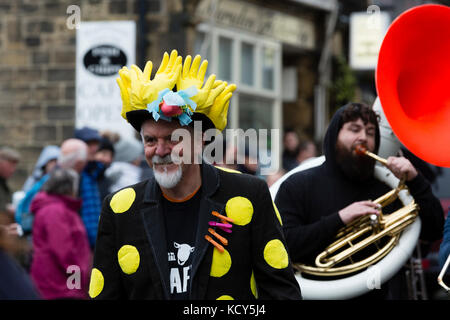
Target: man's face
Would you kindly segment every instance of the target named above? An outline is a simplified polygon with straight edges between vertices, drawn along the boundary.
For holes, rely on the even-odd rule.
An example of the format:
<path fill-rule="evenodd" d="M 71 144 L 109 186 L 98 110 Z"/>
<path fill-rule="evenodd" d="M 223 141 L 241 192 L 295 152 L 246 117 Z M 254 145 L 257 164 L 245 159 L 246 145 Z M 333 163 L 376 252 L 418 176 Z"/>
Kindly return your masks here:
<path fill-rule="evenodd" d="M 364 124 L 363 120 L 359 118 L 357 120 L 348 122 L 344 124 L 339 132 L 337 140 L 338 145 L 344 148 L 349 152 L 356 155 L 354 149 L 357 145 L 361 144 L 365 146 L 369 151 L 373 152 L 375 148 L 375 143 L 376 129 L 375 125 L 369 122 L 366 124 Z"/>
<path fill-rule="evenodd" d="M 192 134 L 189 135 L 188 141 L 172 141 L 172 133 L 177 129 L 183 128 L 175 121 L 170 122 L 162 121 L 155 122 L 151 120 L 143 123 L 141 130 L 142 137 L 144 144 L 144 152 L 146 160 L 150 167 L 153 168 L 156 180 L 161 186 L 169 189 L 177 185 L 181 179 L 183 174 L 193 162 L 185 163 L 180 163 L 180 159 L 183 158 L 184 153 L 193 151 L 193 139 Z M 188 142 L 190 142 L 191 148 L 187 148 Z M 180 158 L 177 159 L 172 158 L 174 155 Z M 188 158 L 193 160 L 193 156 Z M 188 131 L 192 133 L 192 129 Z"/>
<path fill-rule="evenodd" d="M 53 159 L 49 161 L 45 164 L 44 168 L 44 172 L 47 173 L 48 173 L 54 169 L 52 168 L 55 168 L 57 164 L 57 159 Z"/>
<path fill-rule="evenodd" d="M 95 155 L 95 160 L 100 162 L 104 164 L 106 166 L 104 167 L 109 167 L 113 161 L 114 157 L 114 156 L 111 150 L 106 149 L 102 149 L 102 150 L 97 151 Z"/>
<path fill-rule="evenodd" d="M 376 128 L 374 124 L 368 123 L 365 125 L 361 118 L 356 120 L 345 123 L 340 130 L 336 144 L 336 161 L 344 172 L 346 176 L 354 180 L 363 181 L 373 176 L 374 165 L 375 163 L 372 158 L 358 155 L 354 150 L 356 146 L 361 144 L 366 147 L 369 151 L 373 152 L 375 149 L 375 144 Z"/>
<path fill-rule="evenodd" d="M 92 140 L 87 142 L 88 150 L 88 161 L 96 160 L 95 159 L 95 155 L 98 150 L 100 144 L 98 140 Z"/>
<path fill-rule="evenodd" d="M 61 152 L 59 164 L 64 168 L 71 168 L 75 170 L 79 173 L 81 173 L 86 165 L 87 161 L 88 148 L 86 143 L 82 140 L 76 139 L 71 138 L 63 142 L 61 146 Z"/>
<path fill-rule="evenodd" d="M 285 147 L 286 149 L 290 151 L 294 151 L 297 147 L 299 143 L 299 140 L 297 135 L 293 132 L 287 132 L 284 139 Z"/>
<path fill-rule="evenodd" d="M 0 176 L 4 178 L 5 179 L 9 179 L 14 173 L 16 169 L 18 163 L 14 161 L 10 161 L 5 159 L 0 159 Z"/>

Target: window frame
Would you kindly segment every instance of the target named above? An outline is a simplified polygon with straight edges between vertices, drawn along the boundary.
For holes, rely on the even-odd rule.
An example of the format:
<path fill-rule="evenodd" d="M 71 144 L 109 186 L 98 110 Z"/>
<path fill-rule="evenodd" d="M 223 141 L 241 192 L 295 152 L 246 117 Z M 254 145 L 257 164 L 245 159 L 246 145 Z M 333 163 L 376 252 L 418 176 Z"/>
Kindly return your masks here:
<path fill-rule="evenodd" d="M 282 45 L 278 42 L 256 34 L 251 34 L 242 30 L 214 26 L 212 29 L 208 23 L 202 23 L 197 26 L 197 31 L 204 34 L 205 40 L 209 35 L 211 38 L 211 45 L 210 50 L 211 56 L 208 60 L 209 64 L 208 70 L 208 74 L 218 74 L 219 68 L 219 61 L 211 57 L 219 57 L 219 37 L 229 38 L 232 42 L 232 59 L 231 82 L 236 84 L 237 88 L 233 95 L 232 100 L 233 109 L 229 111 L 231 114 L 229 127 L 235 129 L 239 127 L 239 95 L 243 94 L 260 98 L 264 98 L 272 101 L 272 127 L 267 129 L 277 128 L 282 129 L 282 102 L 281 91 L 282 53 Z M 255 61 L 253 78 L 255 82 L 255 86 L 251 86 L 242 82 L 241 77 L 241 47 L 243 42 L 254 45 L 254 57 Z M 269 89 L 263 88 L 262 71 L 262 56 L 264 46 L 274 50 L 274 66 L 273 78 L 274 89 Z"/>
<path fill-rule="evenodd" d="M 232 108 L 229 109 L 228 122 L 227 128 L 232 129 L 239 129 L 239 115 L 240 111 L 239 98 L 241 94 L 270 100 L 272 107 L 272 113 L 270 119 L 271 127 L 266 129 L 279 129 L 278 141 L 272 141 L 272 143 L 278 143 L 281 147 L 283 133 L 282 124 L 282 44 L 272 39 L 238 29 L 227 27 L 220 27 L 206 23 L 201 23 L 197 26 L 196 33 L 203 33 L 203 41 L 208 41 L 211 43 L 205 48 L 209 52 L 211 56 L 207 58 L 209 63 L 207 74 L 216 74 L 220 79 L 219 70 L 219 61 L 213 57 L 219 57 L 219 37 L 229 38 L 232 42 L 232 58 L 231 83 L 235 83 L 237 87 L 231 99 Z M 246 84 L 241 81 L 241 47 L 243 42 L 254 45 L 254 75 L 255 86 L 251 86 Z M 274 49 L 273 90 L 269 89 L 263 88 L 263 83 L 262 74 L 263 70 L 262 57 L 264 47 Z M 281 167 L 281 148 L 279 146 L 277 153 L 271 156 L 278 158 L 278 162 Z"/>

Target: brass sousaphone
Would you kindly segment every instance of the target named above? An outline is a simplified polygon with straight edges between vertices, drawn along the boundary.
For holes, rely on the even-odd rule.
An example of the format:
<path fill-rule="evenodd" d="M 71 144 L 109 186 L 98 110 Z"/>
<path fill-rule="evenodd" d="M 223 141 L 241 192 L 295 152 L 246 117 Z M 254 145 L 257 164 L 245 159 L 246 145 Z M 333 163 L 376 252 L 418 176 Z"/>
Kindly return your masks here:
<path fill-rule="evenodd" d="M 406 11 L 397 18 L 388 29 L 380 49 L 376 73 L 376 84 L 378 96 L 376 103 L 381 105 L 387 124 L 401 143 L 423 160 L 438 166 L 450 167 L 450 91 L 448 87 L 450 82 L 450 7 L 438 5 L 422 5 Z M 420 232 L 421 223 L 418 214 L 419 209 L 403 182 L 398 180 L 383 164 L 385 160 L 364 150 L 359 150 L 367 155 L 377 159 L 379 163 L 375 168 L 375 176 L 391 187 L 392 191 L 374 201 L 384 206 L 399 198 L 404 206 L 395 212 L 372 217 L 363 217 L 339 231 L 335 241 L 316 257 L 315 265 L 294 264 L 297 270 L 296 276 L 305 299 L 347 299 L 361 295 L 389 280 L 405 263 L 411 255 L 416 245 Z M 273 199 L 282 182 L 292 174 L 320 164 L 325 160 L 323 156 L 301 165 L 288 173 L 270 188 Z M 360 258 L 360 253 L 363 249 L 375 253 L 367 257 Z M 314 275 L 315 279 L 310 279 L 305 275 Z M 383 148 L 383 133 L 380 148 Z M 370 246 L 374 246 L 374 250 L 367 250 Z M 341 278 L 330 280 L 330 276 Z"/>

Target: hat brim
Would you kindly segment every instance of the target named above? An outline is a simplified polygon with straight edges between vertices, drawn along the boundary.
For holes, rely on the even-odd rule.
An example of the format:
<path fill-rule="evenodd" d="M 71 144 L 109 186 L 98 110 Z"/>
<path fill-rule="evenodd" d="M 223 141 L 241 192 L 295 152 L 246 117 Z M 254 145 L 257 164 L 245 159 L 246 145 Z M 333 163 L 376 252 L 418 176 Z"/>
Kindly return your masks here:
<path fill-rule="evenodd" d="M 138 133 L 140 133 L 142 125 L 145 121 L 150 120 L 155 121 L 151 113 L 146 110 L 134 110 L 126 113 L 126 118 L 127 116 L 128 121 Z M 205 115 L 201 113 L 195 113 L 191 117 L 192 120 L 188 126 L 193 127 L 195 121 L 201 121 L 202 125 L 202 131 L 205 132 L 206 130 L 215 128 L 213 122 Z M 175 118 L 172 118 L 172 121 L 179 121 Z M 157 121 L 166 121 L 161 119 Z"/>

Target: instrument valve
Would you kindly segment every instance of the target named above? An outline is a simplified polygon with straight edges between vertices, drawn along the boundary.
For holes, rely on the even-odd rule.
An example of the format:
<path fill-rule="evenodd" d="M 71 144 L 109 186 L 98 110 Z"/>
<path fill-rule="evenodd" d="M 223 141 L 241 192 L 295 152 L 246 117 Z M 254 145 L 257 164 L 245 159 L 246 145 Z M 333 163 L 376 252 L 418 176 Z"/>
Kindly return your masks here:
<path fill-rule="evenodd" d="M 375 214 L 371 214 L 369 217 L 370 221 L 370 223 L 372 227 L 374 233 L 378 233 L 380 230 L 380 223 L 379 216 Z"/>

